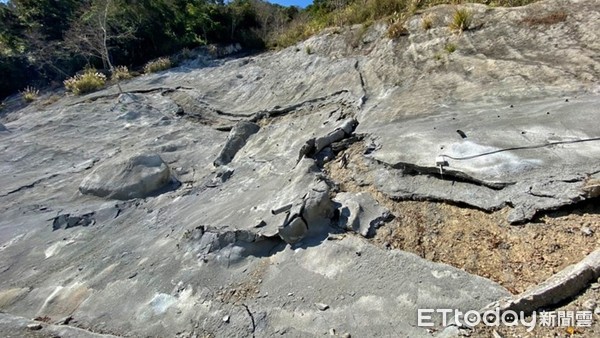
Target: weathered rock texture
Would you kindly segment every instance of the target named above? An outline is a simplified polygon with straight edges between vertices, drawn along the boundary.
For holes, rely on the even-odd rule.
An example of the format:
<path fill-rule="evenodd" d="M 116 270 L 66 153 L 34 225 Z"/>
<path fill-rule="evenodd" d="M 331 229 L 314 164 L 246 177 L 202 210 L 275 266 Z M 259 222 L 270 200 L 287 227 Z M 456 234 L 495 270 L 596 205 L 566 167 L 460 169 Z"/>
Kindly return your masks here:
<path fill-rule="evenodd" d="M 403 252 L 379 249 L 360 236 L 335 234 L 347 228 L 369 236 L 384 213 L 368 196 L 346 198 L 320 165 L 333 158 L 345 142 L 365 142 L 371 170 L 354 178 L 394 199 L 437 200 L 488 210 L 512 207 L 511 222 L 525 222 L 541 212 L 596 197 L 595 180 L 600 169 L 598 136 L 600 19 L 596 0 L 547 1 L 512 9 L 467 5 L 474 14 L 473 28 L 457 35 L 446 28 L 455 7 L 442 5 L 417 14 L 405 23 L 410 34 L 390 41 L 384 23 L 325 32 L 294 47 L 249 57 L 212 60 L 209 65 L 192 61 L 174 70 L 142 76 L 122 84 L 125 95 L 113 87 L 81 97 L 67 97 L 46 106 L 34 104 L 1 117 L 8 131 L 0 134 L 0 311 L 21 317 L 73 318 L 69 325 L 94 332 L 138 336 L 190 336 L 211 333 L 217 336 L 313 336 L 335 331 L 360 336 L 429 336 L 425 328 L 416 327 L 416 308 L 478 309 L 510 293 L 489 280 Z M 536 25 L 534 19 L 560 11 L 566 14 L 564 21 Z M 9 316 L 1 316 L 7 330 L 15 330 L 29 322 Z M 428 13 L 435 16 L 433 28 L 425 31 L 420 22 Z M 167 186 L 171 176 L 181 182 L 181 186 Z M 456 44 L 456 52 L 448 54 L 443 46 Z M 324 312 L 315 307 L 315 302 L 329 305 Z M 446 163 L 441 169 L 436 163 L 440 155 Z M 39 334 L 53 334 L 44 325 Z"/>

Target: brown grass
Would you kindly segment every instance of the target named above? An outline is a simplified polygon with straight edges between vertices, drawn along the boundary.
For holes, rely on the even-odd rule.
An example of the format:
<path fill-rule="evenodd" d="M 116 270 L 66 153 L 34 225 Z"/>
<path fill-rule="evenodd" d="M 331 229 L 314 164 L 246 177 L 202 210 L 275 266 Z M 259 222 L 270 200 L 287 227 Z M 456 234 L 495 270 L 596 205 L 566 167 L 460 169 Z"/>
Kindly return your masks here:
<path fill-rule="evenodd" d="M 562 22 L 566 21 L 568 14 L 564 11 L 555 11 L 542 16 L 537 16 L 533 15 L 527 17 L 522 20 L 522 23 L 529 26 L 549 25 L 553 25 Z"/>

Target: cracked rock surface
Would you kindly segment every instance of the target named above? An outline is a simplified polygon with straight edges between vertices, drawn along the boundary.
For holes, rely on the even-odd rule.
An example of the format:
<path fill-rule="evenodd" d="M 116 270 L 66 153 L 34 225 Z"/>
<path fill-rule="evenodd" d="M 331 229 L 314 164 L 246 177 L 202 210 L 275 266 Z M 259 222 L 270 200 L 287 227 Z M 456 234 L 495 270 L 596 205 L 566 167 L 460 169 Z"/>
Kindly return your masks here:
<path fill-rule="evenodd" d="M 384 23 L 375 23 L 356 40 L 358 27 L 325 32 L 288 49 L 251 56 L 212 60 L 209 65 L 192 61 L 164 72 L 142 76 L 122 83 L 123 95 L 114 86 L 82 97 L 68 96 L 48 105 L 36 104 L 2 114 L 0 133 L 0 306 L 0 333 L 16 334 L 35 317 L 56 322 L 71 316 L 64 329 L 80 336 L 279 336 L 305 337 L 337 332 L 361 336 L 430 336 L 416 325 L 417 308 L 479 309 L 511 293 L 493 281 L 403 251 L 382 249 L 361 236 L 371 236 L 382 221 L 392 216 L 369 195 L 343 192 L 322 167 L 352 142 L 364 142 L 368 172 L 355 173 L 355 179 L 395 200 L 428 200 L 449 202 L 489 211 L 510 207 L 509 220 L 514 223 L 527 222 L 542 212 L 597 197 L 600 150 L 598 138 L 600 19 L 593 0 L 547 1 L 512 9 L 470 5 L 476 28 L 455 36 L 446 28 L 453 6 L 428 8 L 437 18 L 431 31 L 420 28 L 421 12 L 406 22 L 409 35 L 390 41 Z M 564 9 L 569 19 L 546 28 L 523 25 L 525 17 Z M 449 41 L 458 45 L 456 53 L 435 57 Z M 50 337 L 58 329 L 51 324 L 36 332 Z"/>

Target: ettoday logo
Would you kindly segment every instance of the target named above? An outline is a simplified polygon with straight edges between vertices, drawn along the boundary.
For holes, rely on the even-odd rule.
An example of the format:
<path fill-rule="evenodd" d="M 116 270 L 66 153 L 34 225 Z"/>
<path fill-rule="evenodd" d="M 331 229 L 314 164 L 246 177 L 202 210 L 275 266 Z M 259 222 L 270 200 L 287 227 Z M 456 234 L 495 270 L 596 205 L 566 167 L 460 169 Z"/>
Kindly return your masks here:
<path fill-rule="evenodd" d="M 498 308 L 482 312 L 474 310 L 463 312 L 457 309 L 418 309 L 417 327 L 434 327 L 433 314 L 441 314 L 443 327 L 453 325 L 473 327 L 482 324 L 486 326 L 496 327 L 503 326 L 523 326 L 527 327 L 527 331 L 531 332 L 537 325 L 544 326 L 583 327 L 588 327 L 592 325 L 592 311 L 545 311 L 538 313 L 534 311 L 527 317 L 523 311 L 518 312 L 510 310 L 502 311 Z"/>

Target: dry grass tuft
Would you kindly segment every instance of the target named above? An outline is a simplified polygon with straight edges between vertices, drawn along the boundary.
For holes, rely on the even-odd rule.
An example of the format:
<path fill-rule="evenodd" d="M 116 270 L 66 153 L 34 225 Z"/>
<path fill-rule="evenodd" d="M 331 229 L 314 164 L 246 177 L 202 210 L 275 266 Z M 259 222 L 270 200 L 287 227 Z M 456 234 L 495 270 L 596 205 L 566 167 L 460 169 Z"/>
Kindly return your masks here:
<path fill-rule="evenodd" d="M 458 32 L 462 32 L 468 30 L 471 24 L 473 15 L 471 11 L 465 8 L 457 9 L 453 15 L 452 20 L 449 25 L 449 28 L 453 31 Z"/>

